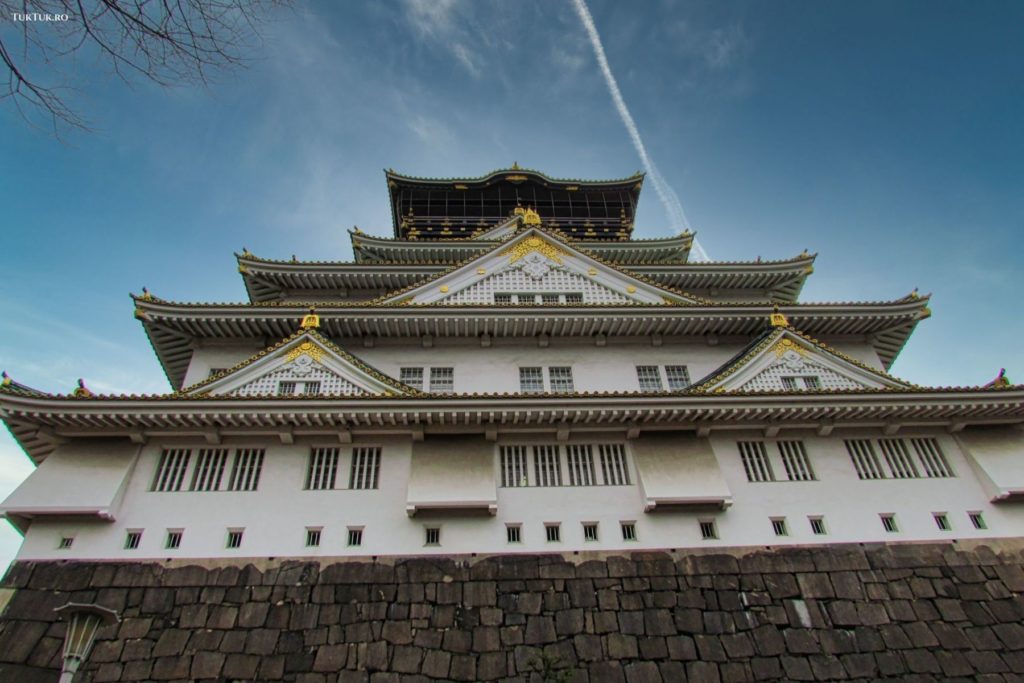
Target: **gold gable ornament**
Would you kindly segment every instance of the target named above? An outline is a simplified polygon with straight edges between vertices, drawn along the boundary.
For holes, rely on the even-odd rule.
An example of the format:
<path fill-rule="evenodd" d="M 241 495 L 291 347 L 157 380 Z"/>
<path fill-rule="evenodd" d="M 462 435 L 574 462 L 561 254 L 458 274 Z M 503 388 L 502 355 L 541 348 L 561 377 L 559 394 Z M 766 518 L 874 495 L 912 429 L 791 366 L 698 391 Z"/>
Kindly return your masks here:
<path fill-rule="evenodd" d="M 770 322 L 773 327 L 788 327 L 789 323 L 787 317 L 779 311 L 779 307 L 777 305 L 773 307 L 773 311 L 770 315 Z"/>
<path fill-rule="evenodd" d="M 77 386 L 72 394 L 77 397 L 90 397 L 94 394 L 85 386 L 83 379 L 79 378 L 77 381 Z"/>
<path fill-rule="evenodd" d="M 523 219 L 524 225 L 540 226 L 542 223 L 541 219 L 538 213 L 530 207 L 527 207 L 523 215 Z"/>
<path fill-rule="evenodd" d="M 11 385 L 12 381 L 8 374 L 4 370 L 2 373 L 2 380 L 0 380 L 0 386 L 6 387 Z"/>
<path fill-rule="evenodd" d="M 287 362 L 292 362 L 304 355 L 308 356 L 314 361 L 319 363 L 325 352 L 317 345 L 309 341 L 305 341 L 288 351 L 285 357 Z"/>
<path fill-rule="evenodd" d="M 300 329 L 317 329 L 320 325 L 320 317 L 315 313 L 315 309 L 311 307 L 308 314 L 303 317 L 300 325 Z"/>

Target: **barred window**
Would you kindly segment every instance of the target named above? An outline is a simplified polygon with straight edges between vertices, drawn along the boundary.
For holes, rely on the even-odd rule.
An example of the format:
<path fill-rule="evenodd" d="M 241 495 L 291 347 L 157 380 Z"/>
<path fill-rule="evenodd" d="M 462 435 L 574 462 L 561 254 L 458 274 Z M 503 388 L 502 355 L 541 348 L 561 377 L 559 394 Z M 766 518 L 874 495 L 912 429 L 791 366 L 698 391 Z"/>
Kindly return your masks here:
<path fill-rule="evenodd" d="M 665 365 L 665 371 L 669 390 L 681 390 L 687 388 L 691 382 L 687 366 L 683 365 Z"/>
<path fill-rule="evenodd" d="M 625 450 L 623 444 L 603 444 L 598 446 L 600 456 L 603 479 L 605 485 L 626 485 L 630 484 L 626 463 Z"/>
<path fill-rule="evenodd" d="M 560 524 L 556 523 L 545 524 L 546 538 L 548 542 L 560 542 Z"/>
<path fill-rule="evenodd" d="M 297 387 L 297 383 L 293 381 L 282 381 L 278 383 L 278 395 L 283 396 L 287 396 L 294 395 Z"/>
<path fill-rule="evenodd" d="M 771 521 L 772 526 L 775 536 L 788 536 L 788 530 L 785 518 L 772 518 Z"/>
<path fill-rule="evenodd" d="M 142 530 L 128 530 L 126 536 L 124 548 L 129 550 L 133 550 L 138 548 L 140 544 L 142 536 Z"/>
<path fill-rule="evenodd" d="M 494 293 L 494 304 L 512 304 L 512 294 L 508 293 Z"/>
<path fill-rule="evenodd" d="M 516 544 L 521 543 L 521 525 L 517 524 L 508 524 L 506 527 L 507 542 L 511 544 Z"/>
<path fill-rule="evenodd" d="M 882 514 L 880 517 L 884 530 L 889 533 L 893 533 L 898 532 L 898 526 L 894 515 L 890 514 Z"/>
<path fill-rule="evenodd" d="M 305 382 L 303 385 L 303 394 L 309 396 L 316 395 L 320 394 L 321 383 L 318 381 L 312 381 L 310 382 Z"/>
<path fill-rule="evenodd" d="M 329 447 L 327 448 L 312 448 L 310 454 L 305 485 L 305 489 L 312 490 L 335 489 L 340 452 L 339 448 Z"/>
<path fill-rule="evenodd" d="M 168 529 L 166 538 L 165 549 L 174 550 L 180 547 L 183 535 L 183 530 L 179 529 Z"/>
<path fill-rule="evenodd" d="M 850 439 L 844 441 L 847 450 L 859 478 L 865 480 L 885 479 L 885 475 L 873 446 L 868 439 Z"/>
<path fill-rule="evenodd" d="M 933 518 L 939 530 L 946 531 L 951 530 L 951 525 L 948 519 L 948 516 L 944 513 L 933 513 Z"/>
<path fill-rule="evenodd" d="M 803 380 L 804 386 L 807 390 L 817 390 L 821 389 L 821 382 L 819 377 L 815 376 L 806 376 L 801 378 Z"/>
<path fill-rule="evenodd" d="M 556 445 L 533 446 L 535 483 L 539 486 L 558 486 L 562 485 L 559 451 Z"/>
<path fill-rule="evenodd" d="M 544 391 L 543 371 L 541 367 L 519 367 L 520 391 L 526 393 L 539 393 Z"/>
<path fill-rule="evenodd" d="M 781 377 L 780 380 L 785 391 L 794 391 L 798 390 L 796 378 L 792 377 Z"/>
<path fill-rule="evenodd" d="M 583 530 L 584 541 L 589 542 L 594 542 L 598 541 L 598 522 L 586 522 L 582 524 Z"/>
<path fill-rule="evenodd" d="M 404 367 L 400 369 L 400 381 L 405 384 L 411 387 L 419 390 L 423 390 L 424 369 L 421 367 Z"/>
<path fill-rule="evenodd" d="M 749 482 L 766 482 L 775 481 L 775 476 L 768 458 L 764 442 L 742 441 L 737 443 L 746 475 Z"/>
<path fill-rule="evenodd" d="M 232 529 L 228 531 L 227 536 L 226 547 L 230 549 L 236 549 L 240 547 L 242 543 L 244 529 Z"/>
<path fill-rule="evenodd" d="M 887 464 L 892 477 L 898 479 L 919 478 L 920 475 L 903 439 L 880 439 L 878 443 Z"/>
<path fill-rule="evenodd" d="M 454 368 L 450 367 L 432 367 L 430 370 L 430 392 L 452 392 L 454 389 Z"/>
<path fill-rule="evenodd" d="M 348 530 L 347 541 L 347 545 L 351 547 L 357 547 L 362 545 L 363 535 L 363 527 L 349 527 Z"/>
<path fill-rule="evenodd" d="M 571 367 L 549 367 L 550 388 L 552 392 L 574 392 L 574 385 Z"/>
<path fill-rule="evenodd" d="M 74 540 L 74 536 L 62 536 L 59 540 L 58 545 L 58 549 L 69 549 L 72 547 Z"/>
<path fill-rule="evenodd" d="M 638 539 L 635 522 L 621 522 L 620 525 L 623 541 L 635 541 Z"/>
<path fill-rule="evenodd" d="M 778 441 L 777 445 L 788 481 L 813 481 L 815 477 L 810 461 L 802 441 Z"/>
<path fill-rule="evenodd" d="M 306 530 L 306 547 L 319 547 L 321 543 L 322 527 L 308 527 Z"/>
<path fill-rule="evenodd" d="M 150 489 L 157 492 L 180 491 L 190 459 L 191 449 L 164 449 L 161 454 L 156 474 Z"/>
<path fill-rule="evenodd" d="M 513 487 L 528 486 L 527 451 L 526 446 L 500 446 L 500 462 L 503 487 Z"/>
<path fill-rule="evenodd" d="M 819 377 L 815 376 L 800 376 L 796 377 L 780 377 L 784 390 L 789 391 L 816 390 L 821 389 L 821 383 Z"/>
<path fill-rule="evenodd" d="M 911 442 L 927 477 L 934 478 L 945 478 L 955 476 L 945 456 L 941 450 L 935 438 L 912 438 Z"/>
<path fill-rule="evenodd" d="M 539 296 L 533 293 L 519 293 L 514 295 L 515 301 L 521 305 L 533 305 L 538 303 Z"/>
<path fill-rule="evenodd" d="M 981 512 L 969 512 L 968 516 L 974 528 L 980 530 L 984 530 L 988 529 L 987 524 Z"/>
<path fill-rule="evenodd" d="M 541 293 L 541 302 L 545 305 L 560 304 L 560 296 L 555 293 Z"/>
<path fill-rule="evenodd" d="M 576 304 L 583 303 L 583 297 L 582 293 L 567 293 L 565 296 L 565 302 L 568 304 Z"/>
<path fill-rule="evenodd" d="M 716 524 L 713 520 L 704 520 L 699 522 L 699 528 L 702 540 L 713 540 L 718 538 L 718 534 Z"/>
<path fill-rule="evenodd" d="M 229 479 L 228 490 L 233 491 L 255 491 L 258 487 L 265 453 L 264 449 L 236 449 L 231 475 Z"/>
<path fill-rule="evenodd" d="M 590 486 L 596 484 L 595 471 L 592 453 L 592 447 L 588 445 L 568 445 L 567 454 L 569 481 L 569 486 Z"/>
<path fill-rule="evenodd" d="M 377 489 L 381 455 L 381 449 L 377 447 L 360 447 L 353 449 L 349 485 L 349 489 Z"/>
<path fill-rule="evenodd" d="M 440 545 L 440 527 L 427 527 L 425 530 L 425 545 L 432 546 Z"/>
<path fill-rule="evenodd" d="M 815 535 L 824 535 L 827 533 L 823 517 L 808 517 L 812 533 Z"/>
<path fill-rule="evenodd" d="M 638 378 L 640 389 L 644 391 L 658 391 L 662 390 L 662 384 L 659 370 L 659 366 L 636 366 L 636 370 Z"/>
<path fill-rule="evenodd" d="M 200 449 L 191 480 L 190 491 L 219 491 L 228 455 L 228 449 Z"/>

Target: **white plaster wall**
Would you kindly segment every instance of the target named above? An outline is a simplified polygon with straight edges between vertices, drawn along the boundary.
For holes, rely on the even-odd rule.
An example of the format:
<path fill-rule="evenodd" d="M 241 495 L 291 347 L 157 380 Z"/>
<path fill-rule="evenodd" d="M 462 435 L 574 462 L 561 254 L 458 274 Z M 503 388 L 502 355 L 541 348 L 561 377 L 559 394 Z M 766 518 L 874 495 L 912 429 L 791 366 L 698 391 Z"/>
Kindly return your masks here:
<path fill-rule="evenodd" d="M 411 443 L 407 437 L 358 441 L 357 445 L 377 445 L 383 448 L 379 490 L 304 491 L 303 487 L 311 442 L 283 445 L 278 440 L 225 442 L 227 447 L 265 445 L 267 454 L 258 492 L 149 492 L 161 447 L 183 444 L 167 442 L 146 445 L 112 524 L 72 519 L 35 521 L 28 529 L 20 559 L 253 557 L 481 553 L 773 545 L 848 542 L 939 540 L 1024 536 L 1024 504 L 992 505 L 954 440 L 944 433 L 908 432 L 899 436 L 935 435 L 957 477 L 946 479 L 860 481 L 841 441 L 844 436 L 879 438 L 879 432 L 837 433 L 823 439 L 810 432 L 783 432 L 783 437 L 803 439 L 819 481 L 754 483 L 746 481 L 735 440 L 757 438 L 757 432 L 713 433 L 711 443 L 734 502 L 726 512 L 644 512 L 631 450 L 627 444 L 631 485 L 626 486 L 497 488 L 498 510 L 496 517 L 443 514 L 407 516 L 405 506 L 410 467 Z M 174 552 L 163 548 L 167 528 L 184 528 L 182 547 Z M 621 433 L 571 438 L 570 443 L 624 443 Z M 701 541 L 697 522 L 712 518 L 718 526 L 719 540 Z M 323 526 L 322 547 L 305 548 L 306 526 Z M 227 529 L 245 527 L 242 548 L 225 550 Z M 362 547 L 346 548 L 347 526 L 365 527 Z M 424 547 L 424 526 L 441 526 L 441 546 Z M 502 436 L 499 443 L 556 443 L 552 434 L 511 439 Z M 600 541 L 584 543 L 582 522 L 599 522 Z M 771 517 L 786 517 L 791 535 L 780 538 L 772 534 Z M 127 529 L 144 529 L 139 549 L 123 549 Z M 635 520 L 639 540 L 623 542 L 618 524 Z M 511 545 L 506 542 L 505 524 L 522 524 L 522 543 Z M 824 516 L 828 535 L 812 536 L 807 516 Z M 544 523 L 562 523 L 561 543 L 545 541 Z M 895 513 L 901 531 L 885 533 L 878 513 Z M 347 486 L 350 447 L 343 445 L 338 481 Z M 989 530 L 974 530 L 966 514 L 979 510 L 985 517 Z M 931 515 L 936 512 L 946 512 L 953 530 L 939 531 Z M 75 536 L 71 550 L 56 549 L 61 535 Z M 494 477 L 500 483 L 496 443 L 488 443 L 494 454 Z M 781 463 L 775 462 L 776 475 L 782 476 Z"/>

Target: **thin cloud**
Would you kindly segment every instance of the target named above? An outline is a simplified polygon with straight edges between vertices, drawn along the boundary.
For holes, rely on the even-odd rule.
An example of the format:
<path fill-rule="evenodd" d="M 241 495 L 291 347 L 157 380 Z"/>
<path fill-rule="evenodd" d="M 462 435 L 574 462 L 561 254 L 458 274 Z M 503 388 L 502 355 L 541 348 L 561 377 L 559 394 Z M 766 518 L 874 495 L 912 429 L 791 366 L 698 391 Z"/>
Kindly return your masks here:
<path fill-rule="evenodd" d="M 462 67 L 474 78 L 480 78 L 484 71 L 484 59 L 480 53 L 470 48 L 471 44 L 489 44 L 485 33 L 475 30 L 462 19 L 462 3 L 457 0 L 404 0 L 407 22 L 420 37 L 449 52 Z"/>

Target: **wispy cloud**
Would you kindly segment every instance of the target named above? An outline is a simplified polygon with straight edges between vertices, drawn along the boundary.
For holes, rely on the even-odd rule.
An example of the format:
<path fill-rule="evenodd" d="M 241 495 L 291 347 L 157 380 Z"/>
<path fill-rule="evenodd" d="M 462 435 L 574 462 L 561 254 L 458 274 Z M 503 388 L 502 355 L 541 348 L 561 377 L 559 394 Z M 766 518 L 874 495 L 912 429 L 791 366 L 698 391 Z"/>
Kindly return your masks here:
<path fill-rule="evenodd" d="M 474 78 L 480 78 L 484 71 L 484 59 L 482 54 L 470 46 L 488 43 L 488 39 L 482 31 L 475 30 L 471 22 L 466 21 L 463 15 L 462 3 L 458 0 L 404 0 L 407 22 L 421 38 L 449 51 L 459 64 Z"/>

